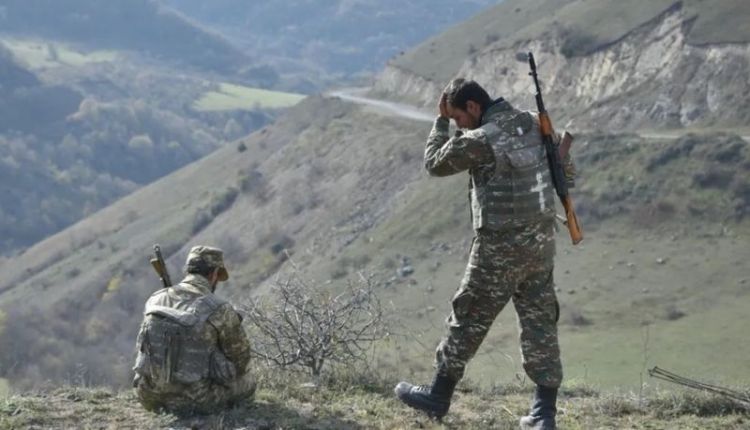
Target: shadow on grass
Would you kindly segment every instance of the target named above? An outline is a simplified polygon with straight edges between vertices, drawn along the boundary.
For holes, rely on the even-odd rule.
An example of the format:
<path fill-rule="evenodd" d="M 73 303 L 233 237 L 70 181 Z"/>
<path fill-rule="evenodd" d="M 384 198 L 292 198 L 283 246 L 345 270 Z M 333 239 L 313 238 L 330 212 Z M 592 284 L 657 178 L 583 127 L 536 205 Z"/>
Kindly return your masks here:
<path fill-rule="evenodd" d="M 207 430 L 235 428 L 240 428 L 250 430 L 268 430 L 280 428 L 309 429 L 321 429 L 342 430 L 347 429 L 358 430 L 364 428 L 355 421 L 336 416 L 328 412 L 317 410 L 311 403 L 308 407 L 296 405 L 291 407 L 281 400 L 260 400 L 212 415 L 198 415 L 187 417 L 175 417 L 167 426 L 177 428 L 186 428 L 198 430 Z"/>

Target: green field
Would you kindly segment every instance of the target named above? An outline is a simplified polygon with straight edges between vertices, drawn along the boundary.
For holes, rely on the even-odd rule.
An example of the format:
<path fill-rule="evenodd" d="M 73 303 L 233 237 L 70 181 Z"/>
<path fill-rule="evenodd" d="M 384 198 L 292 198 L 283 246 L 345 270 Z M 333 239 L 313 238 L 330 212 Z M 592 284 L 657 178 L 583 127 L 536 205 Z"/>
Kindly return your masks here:
<path fill-rule="evenodd" d="M 226 83 L 222 83 L 219 87 L 218 91 L 211 91 L 206 93 L 198 100 L 194 104 L 194 108 L 199 111 L 255 110 L 258 109 L 276 109 L 289 107 L 295 105 L 306 96 L 300 94 L 280 92 L 248 87 Z"/>
<path fill-rule="evenodd" d="M 20 61 L 32 69 L 37 69 L 52 68 L 62 66 L 80 67 L 84 65 L 93 63 L 112 62 L 117 59 L 117 53 L 113 51 L 106 51 L 102 50 L 86 52 L 80 51 L 68 45 L 59 42 L 24 39 L 9 38 L 0 40 L 14 55 Z"/>
<path fill-rule="evenodd" d="M 8 396 L 10 393 L 10 387 L 6 379 L 2 378 L 0 378 L 0 398 Z"/>

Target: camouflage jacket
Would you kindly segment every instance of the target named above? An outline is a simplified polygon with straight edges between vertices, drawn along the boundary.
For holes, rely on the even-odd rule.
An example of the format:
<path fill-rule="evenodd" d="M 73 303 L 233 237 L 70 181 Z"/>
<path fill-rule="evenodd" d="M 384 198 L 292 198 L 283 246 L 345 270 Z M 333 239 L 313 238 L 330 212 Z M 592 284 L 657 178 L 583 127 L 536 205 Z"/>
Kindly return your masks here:
<path fill-rule="evenodd" d="M 148 389 L 162 393 L 179 392 L 183 396 L 199 400 L 202 394 L 213 385 L 226 383 L 245 374 L 250 355 L 250 346 L 241 324 L 241 318 L 232 305 L 214 295 L 206 278 L 196 275 L 188 275 L 181 283 L 175 286 L 157 291 L 147 301 L 137 343 L 138 355 L 134 369 L 136 373 L 136 386 L 143 378 Z M 153 327 L 152 315 L 161 312 L 182 312 L 188 316 L 194 315 L 197 319 L 203 322 L 200 326 L 199 342 L 191 342 L 180 351 L 180 355 L 190 354 L 190 360 L 194 357 L 207 357 L 191 364 L 187 371 L 183 367 L 177 384 L 165 383 L 163 378 L 157 378 L 150 369 L 154 369 L 149 362 L 155 357 L 149 357 L 148 344 L 159 343 L 158 339 L 149 339 L 149 327 Z M 206 351 L 190 351 L 195 348 L 204 348 Z"/>
<path fill-rule="evenodd" d="M 446 176 L 468 170 L 470 175 L 470 198 L 472 213 L 472 221 L 474 229 L 502 230 L 540 221 L 550 221 L 554 215 L 554 194 L 537 118 L 533 114 L 516 110 L 506 101 L 500 99 L 489 107 L 483 116 L 479 127 L 465 132 L 458 131 L 454 137 L 449 137 L 449 122 L 447 118 L 436 119 L 425 150 L 425 167 L 432 176 Z"/>

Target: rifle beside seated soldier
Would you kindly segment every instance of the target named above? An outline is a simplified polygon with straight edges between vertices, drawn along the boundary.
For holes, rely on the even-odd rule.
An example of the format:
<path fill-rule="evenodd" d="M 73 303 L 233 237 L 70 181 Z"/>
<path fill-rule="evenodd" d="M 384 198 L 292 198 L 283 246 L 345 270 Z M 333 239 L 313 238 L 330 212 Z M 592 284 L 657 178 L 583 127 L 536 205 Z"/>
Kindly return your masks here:
<path fill-rule="evenodd" d="M 250 356 L 250 344 L 241 325 L 241 318 L 232 305 L 214 294 L 218 282 L 228 280 L 228 273 L 224 265 L 222 250 L 206 246 L 195 246 L 190 251 L 186 261 L 186 277 L 176 286 L 167 285 L 153 294 L 146 302 L 143 321 L 137 339 L 134 387 L 139 400 L 147 410 L 165 410 L 177 413 L 210 413 L 253 398 L 256 382 L 246 371 Z M 162 279 L 170 279 L 163 266 Z"/>

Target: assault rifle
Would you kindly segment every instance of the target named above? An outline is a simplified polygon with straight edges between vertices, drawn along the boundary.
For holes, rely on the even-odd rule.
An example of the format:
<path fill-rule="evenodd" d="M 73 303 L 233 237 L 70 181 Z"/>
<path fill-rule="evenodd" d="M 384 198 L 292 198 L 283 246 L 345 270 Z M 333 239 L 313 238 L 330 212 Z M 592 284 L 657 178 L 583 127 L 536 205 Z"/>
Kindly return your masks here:
<path fill-rule="evenodd" d="M 158 244 L 154 244 L 154 251 L 155 257 L 150 258 L 150 263 L 159 276 L 165 289 L 173 285 L 170 278 L 167 267 L 162 255 L 160 247 Z"/>
<path fill-rule="evenodd" d="M 532 76 L 536 87 L 536 102 L 539 114 L 539 119 L 543 143 L 545 148 L 552 179 L 556 192 L 560 199 L 565 211 L 566 225 L 569 231 L 573 245 L 580 243 L 583 239 L 583 234 L 576 215 L 571 197 L 570 197 L 561 159 L 560 149 L 567 151 L 570 145 L 568 142 L 565 148 L 560 148 L 555 143 L 553 138 L 554 132 L 550 118 L 545 108 L 539 83 L 536 65 L 533 54 L 529 52 L 527 58 L 531 69 L 530 76 Z M 521 53 L 519 59 L 523 58 Z"/>

